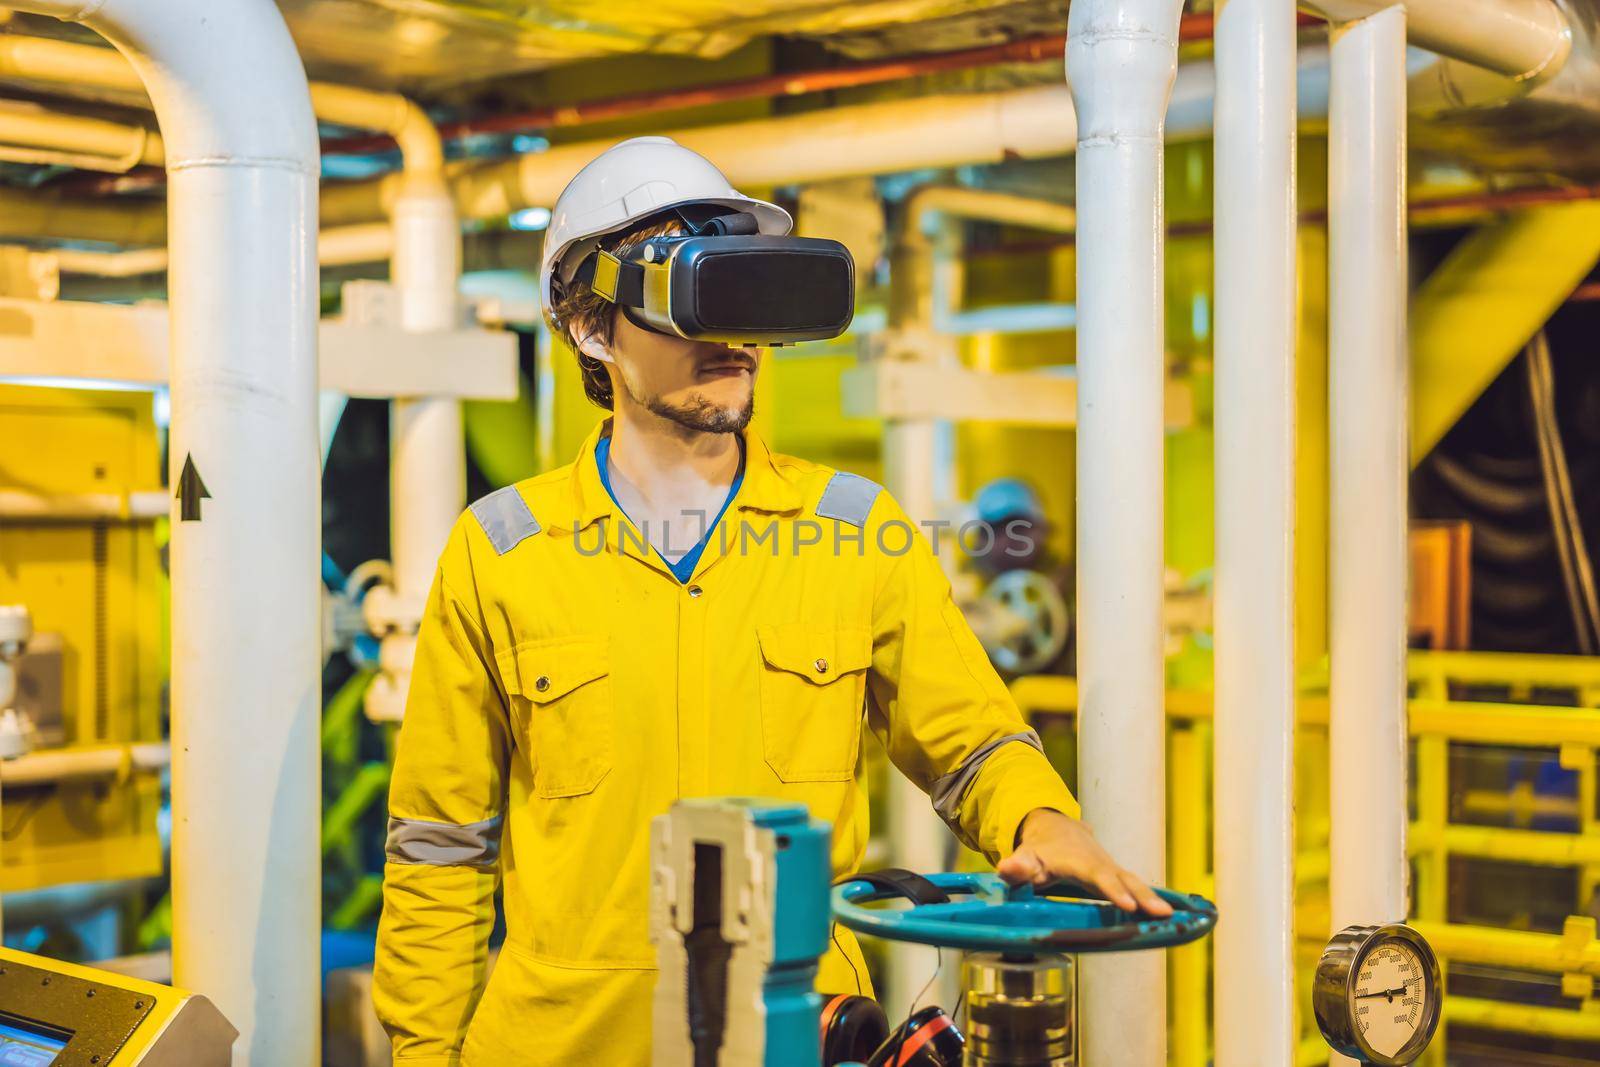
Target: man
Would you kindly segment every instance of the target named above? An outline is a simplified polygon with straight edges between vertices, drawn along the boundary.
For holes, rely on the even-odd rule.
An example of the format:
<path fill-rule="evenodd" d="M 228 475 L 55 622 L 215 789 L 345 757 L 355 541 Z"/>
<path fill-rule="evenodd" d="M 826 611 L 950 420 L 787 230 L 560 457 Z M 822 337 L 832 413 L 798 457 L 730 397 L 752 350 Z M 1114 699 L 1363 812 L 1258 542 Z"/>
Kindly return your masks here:
<path fill-rule="evenodd" d="M 855 872 L 867 843 L 867 801 L 857 774 L 863 720 L 958 835 L 1017 883 L 1070 875 L 1095 884 L 1122 907 L 1169 915 L 1167 905 L 1099 848 L 953 602 L 938 560 L 893 499 L 867 480 L 772 452 L 747 429 L 761 353 L 647 329 L 594 289 L 597 255 L 625 261 L 645 238 L 673 233 L 717 210 L 749 215 L 763 234 L 787 233 L 791 220 L 781 208 L 740 196 L 709 162 L 664 138 L 639 138 L 614 147 L 584 168 L 558 200 L 546 241 L 541 283 L 553 325 L 577 347 L 589 398 L 611 412 L 570 465 L 489 495 L 460 518 L 442 557 L 417 643 L 408 708 L 396 756 L 374 996 L 401 1065 L 644 1065 L 649 1061 L 654 956 L 647 934 L 649 821 L 683 796 L 754 795 L 800 801 L 833 826 L 834 875 Z M 865 965 L 848 931 L 838 929 L 817 981 L 824 992 L 865 990 Z M 489 978 L 487 944 L 502 876 L 506 941 Z"/>

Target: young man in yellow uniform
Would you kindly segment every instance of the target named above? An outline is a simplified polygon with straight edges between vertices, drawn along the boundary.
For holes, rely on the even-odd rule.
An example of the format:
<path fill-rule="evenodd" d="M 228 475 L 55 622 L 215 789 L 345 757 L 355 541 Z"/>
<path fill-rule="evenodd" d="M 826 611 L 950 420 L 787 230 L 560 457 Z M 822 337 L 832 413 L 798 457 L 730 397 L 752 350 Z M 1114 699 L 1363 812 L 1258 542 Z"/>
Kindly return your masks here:
<path fill-rule="evenodd" d="M 638 138 L 610 149 L 579 174 L 559 199 L 546 238 L 542 286 L 553 323 L 578 347 L 589 398 L 612 412 L 570 465 L 490 494 L 461 516 L 444 551 L 421 629 L 392 784 L 384 911 L 379 935 L 374 994 L 400 1066 L 648 1065 L 654 958 L 647 931 L 649 822 L 681 797 L 739 795 L 797 800 L 833 826 L 834 876 L 856 872 L 868 839 L 867 797 L 857 775 L 864 720 L 963 843 L 984 853 L 1012 882 L 1074 877 L 1097 886 L 1122 907 L 1166 915 L 1171 910 L 1097 844 L 961 615 L 930 546 L 892 498 L 869 480 L 770 451 L 747 427 L 760 352 L 667 333 L 594 291 L 621 287 L 593 264 L 601 250 L 624 262 L 645 238 L 680 231 L 692 213 L 741 212 L 748 232 L 786 234 L 791 220 L 779 207 L 740 196 L 708 161 L 663 138 Z M 853 993 L 866 975 L 856 942 L 842 928 L 820 966 L 819 989 Z M 491 978 L 487 962 L 496 888 L 503 881 L 506 939 Z"/>

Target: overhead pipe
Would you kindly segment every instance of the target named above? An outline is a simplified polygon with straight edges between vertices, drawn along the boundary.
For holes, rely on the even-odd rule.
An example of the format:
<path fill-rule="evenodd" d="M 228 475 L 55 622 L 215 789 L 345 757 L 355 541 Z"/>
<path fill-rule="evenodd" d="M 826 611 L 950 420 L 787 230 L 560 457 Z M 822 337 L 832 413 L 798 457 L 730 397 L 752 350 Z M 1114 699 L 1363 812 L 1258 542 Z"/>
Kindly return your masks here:
<path fill-rule="evenodd" d="M 156 247 L 114 252 L 104 252 L 65 248 L 33 253 L 39 258 L 51 262 L 61 273 L 110 278 L 133 278 L 164 273 L 168 269 L 169 256 L 167 248 Z M 395 243 L 393 229 L 388 223 L 368 223 L 321 231 L 318 241 L 319 262 L 323 267 L 383 262 L 392 258 Z"/>
<path fill-rule="evenodd" d="M 1165 681 L 1163 479 L 1165 356 L 1163 162 L 1164 121 L 1177 72 L 1177 36 L 1182 0 L 1078 0 L 1069 7 L 1067 68 L 1077 115 L 1078 477 L 1078 554 L 1079 791 L 1086 819 L 1117 861 L 1153 885 L 1165 882 Z M 1166 1064 L 1166 961 L 1160 954 L 1128 953 L 1083 958 L 1080 992 L 1084 1062 L 1153 1067 Z M 1144 1012 L 1137 1027 L 1127 1025 L 1130 1004 Z"/>
<path fill-rule="evenodd" d="M 910 170 L 1002 162 L 1015 158 L 1042 158 L 1072 154 L 1078 143 L 1072 91 L 1062 84 L 994 92 L 950 94 L 871 103 L 724 124 L 663 131 L 668 136 L 712 159 L 737 184 L 755 186 L 804 183 Z M 455 171 L 450 182 L 462 218 L 496 218 L 529 206 L 550 206 L 571 177 L 612 141 L 599 139 L 554 146 L 546 151 Z M 1172 89 L 1168 136 L 1192 138 L 1210 136 L 1214 70 L 1210 61 L 1195 61 L 1178 70 Z M 400 192 L 401 178 L 390 177 L 327 185 L 323 191 L 323 225 L 336 226 L 381 217 Z M 1307 113 L 1322 113 L 1326 97 L 1326 64 L 1324 51 L 1309 48 L 1299 76 Z"/>
<path fill-rule="evenodd" d="M 1330 648 L 1331 928 L 1403 920 L 1407 910 L 1407 533 L 1408 415 L 1406 185 L 1406 8 L 1395 5 L 1333 27 L 1329 146 Z"/>
<path fill-rule="evenodd" d="M 0 158 L 11 162 L 48 163 L 115 172 L 125 172 L 136 166 L 161 163 L 165 156 L 160 134 L 142 126 L 124 124 L 83 116 L 54 113 L 39 107 L 0 107 Z"/>
<path fill-rule="evenodd" d="M 403 711 L 415 634 L 436 563 L 466 496 L 464 437 L 459 399 L 429 397 L 397 399 L 391 406 L 391 545 L 395 579 L 393 587 L 374 591 L 366 601 L 368 618 L 385 641 L 385 673 L 368 691 L 369 710 L 379 719 L 398 720 Z M 318 117 L 338 124 L 379 130 L 393 139 L 402 152 L 402 169 L 395 177 L 395 196 L 387 211 L 393 230 L 392 278 L 398 297 L 400 328 L 415 333 L 443 332 L 455 328 L 461 260 L 460 228 L 444 173 L 444 152 L 438 132 L 421 108 L 403 96 L 317 82 L 309 87 L 311 104 Z M 140 84 L 134 69 L 112 51 L 91 46 L 34 39 L 20 46 L 0 46 L 0 71 L 31 79 L 58 80 L 69 70 L 78 82 L 108 89 L 137 90 Z"/>
<path fill-rule="evenodd" d="M 1556 0 L 1407 0 L 1405 6 L 1405 32 L 1412 44 L 1518 81 L 1543 81 L 1553 76 L 1565 61 L 1572 48 L 1572 30 Z M 1382 0 L 1303 0 L 1303 6 L 1337 25 L 1354 23 L 1395 6 Z"/>
<path fill-rule="evenodd" d="M 319 498 L 316 410 L 316 266 L 317 138 L 301 62 L 277 8 L 267 0 L 12 0 L 17 9 L 81 23 L 111 40 L 147 88 L 165 139 L 170 195 L 173 486 L 190 457 L 209 493 L 196 514 L 173 502 L 171 558 L 174 963 L 177 982 L 208 995 L 240 1031 L 238 1062 L 247 1066 L 319 1062 L 319 713 L 320 709 Z"/>
<path fill-rule="evenodd" d="M 1215 873 L 1220 920 L 1215 935 L 1215 1065 L 1225 1067 L 1294 1063 L 1297 1040 L 1294 916 L 1294 742 L 1296 685 L 1294 611 L 1296 281 L 1296 34 L 1292 6 L 1283 0 L 1222 0 L 1216 11 L 1216 67 L 1214 206 L 1215 336 L 1214 342 L 1215 524 Z"/>

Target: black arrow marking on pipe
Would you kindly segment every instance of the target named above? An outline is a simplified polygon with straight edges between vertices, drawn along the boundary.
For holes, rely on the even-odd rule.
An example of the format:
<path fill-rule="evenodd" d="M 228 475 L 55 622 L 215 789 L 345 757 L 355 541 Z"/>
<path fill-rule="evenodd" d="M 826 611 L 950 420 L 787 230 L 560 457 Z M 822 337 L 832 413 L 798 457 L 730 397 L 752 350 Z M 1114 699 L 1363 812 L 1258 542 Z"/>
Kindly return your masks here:
<path fill-rule="evenodd" d="M 195 465 L 191 453 L 186 455 L 185 462 L 179 480 L 175 497 L 181 500 L 180 521 L 199 521 L 201 517 L 201 499 L 212 498 Z"/>

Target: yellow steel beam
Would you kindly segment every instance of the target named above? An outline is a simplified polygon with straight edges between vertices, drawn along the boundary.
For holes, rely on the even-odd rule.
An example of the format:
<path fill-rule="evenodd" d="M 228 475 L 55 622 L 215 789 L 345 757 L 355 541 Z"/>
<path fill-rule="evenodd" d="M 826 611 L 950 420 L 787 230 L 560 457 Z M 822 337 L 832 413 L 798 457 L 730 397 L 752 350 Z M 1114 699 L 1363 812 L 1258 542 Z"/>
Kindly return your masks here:
<path fill-rule="evenodd" d="M 1572 744 L 1600 747 L 1600 709 L 1416 699 L 1410 702 L 1409 728 L 1413 736 L 1439 735 L 1462 741 L 1530 747 L 1555 747 Z M 1073 714 L 1077 706 L 1077 688 L 1075 680 L 1051 676 L 1035 676 L 1018 679 L 1011 686 L 1015 698 L 1026 714 Z M 1209 719 L 1212 714 L 1212 695 L 1208 690 L 1171 690 L 1167 692 L 1166 709 L 1170 719 Z M 1326 696 L 1304 696 L 1301 702 L 1299 722 L 1302 726 L 1326 726 L 1329 717 Z"/>
<path fill-rule="evenodd" d="M 1418 288 L 1410 311 L 1413 422 L 1411 437 L 1411 463 L 1419 462 L 1578 285 L 1600 257 L 1600 202 L 1584 201 L 1533 207 L 1480 229 L 1462 241 Z"/>
<path fill-rule="evenodd" d="M 1447 997 L 1444 1002 L 1444 1017 L 1448 1023 L 1486 1029 L 1533 1034 L 1545 1037 L 1581 1041 L 1600 1041 L 1600 1010 L 1571 1010 L 1515 1004 L 1466 997 Z"/>
<path fill-rule="evenodd" d="M 1565 934 L 1541 933 L 1448 923 L 1430 922 L 1418 919 L 1412 923 L 1442 958 L 1489 966 L 1561 974 L 1600 975 L 1600 941 L 1594 940 L 1592 928 L 1581 922 L 1571 923 Z"/>
<path fill-rule="evenodd" d="M 1600 838 L 1588 835 L 1453 824 L 1443 826 L 1418 821 L 1412 824 L 1408 846 L 1412 853 L 1439 853 L 1544 866 L 1578 866 L 1600 863 Z"/>

